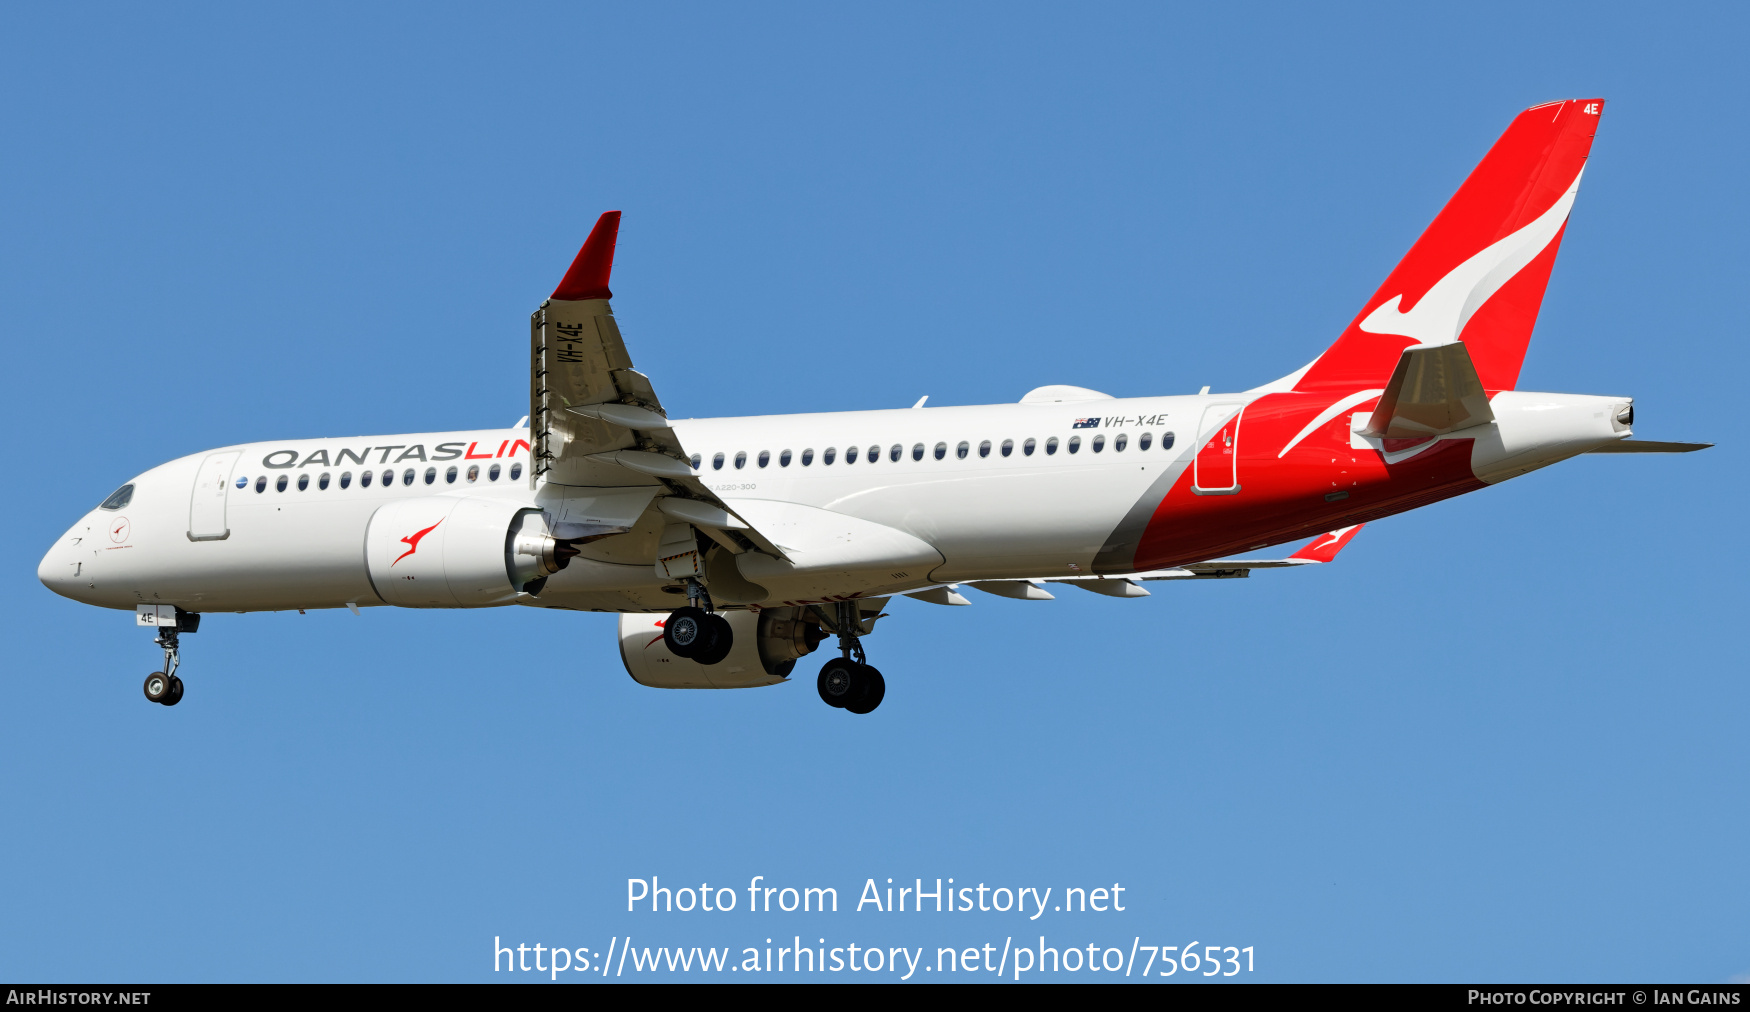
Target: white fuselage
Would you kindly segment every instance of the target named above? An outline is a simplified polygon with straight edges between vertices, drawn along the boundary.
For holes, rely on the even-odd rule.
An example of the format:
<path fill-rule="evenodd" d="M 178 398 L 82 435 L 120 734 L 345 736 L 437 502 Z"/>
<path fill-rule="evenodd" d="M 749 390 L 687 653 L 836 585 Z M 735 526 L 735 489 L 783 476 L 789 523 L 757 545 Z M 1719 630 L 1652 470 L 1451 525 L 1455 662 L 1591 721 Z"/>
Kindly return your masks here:
<path fill-rule="evenodd" d="M 1160 482 L 1190 465 L 1206 406 L 1250 403 L 1258 393 L 686 420 L 671 423 L 706 485 L 804 566 L 820 559 L 810 583 L 790 572 L 742 573 L 774 588 L 774 602 L 905 591 L 942 583 L 1089 573 L 1114 530 Z M 181 457 L 136 476 L 131 500 L 120 510 L 95 509 L 75 524 L 42 561 L 38 576 L 57 593 L 92 604 L 129 610 L 142 603 L 174 604 L 190 612 L 331 608 L 389 603 L 365 558 L 371 518 L 386 504 L 420 497 L 477 497 L 536 507 L 546 490 L 531 486 L 526 428 L 249 443 Z M 1496 396 L 1498 421 L 1452 435 L 1475 440 L 1470 469 L 1483 481 L 1500 480 L 1627 434 L 1595 421 L 1615 399 L 1510 393 Z M 653 508 L 631 532 L 590 544 L 538 594 L 499 602 L 602 611 L 664 611 L 675 606 L 673 585 L 651 568 L 664 520 Z M 1528 444 L 1512 435 L 1539 427 Z"/>

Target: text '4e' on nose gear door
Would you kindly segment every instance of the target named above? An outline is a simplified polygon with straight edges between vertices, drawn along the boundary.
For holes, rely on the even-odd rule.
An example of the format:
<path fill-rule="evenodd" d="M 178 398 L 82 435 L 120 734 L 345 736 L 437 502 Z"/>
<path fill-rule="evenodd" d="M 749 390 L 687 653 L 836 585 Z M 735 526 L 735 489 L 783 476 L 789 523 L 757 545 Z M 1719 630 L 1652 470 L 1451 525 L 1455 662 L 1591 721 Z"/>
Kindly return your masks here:
<path fill-rule="evenodd" d="M 1239 430 L 1243 405 L 1237 404 L 1211 405 L 1205 409 L 1199 428 L 1200 435 L 1194 463 L 1192 491 L 1200 495 L 1219 495 L 1234 494 L 1240 491 L 1237 472 Z"/>
<path fill-rule="evenodd" d="M 226 520 L 226 507 L 232 470 L 242 451 L 231 451 L 209 455 L 201 464 L 192 489 L 187 536 L 192 541 L 222 540 L 228 537 L 229 531 Z"/>

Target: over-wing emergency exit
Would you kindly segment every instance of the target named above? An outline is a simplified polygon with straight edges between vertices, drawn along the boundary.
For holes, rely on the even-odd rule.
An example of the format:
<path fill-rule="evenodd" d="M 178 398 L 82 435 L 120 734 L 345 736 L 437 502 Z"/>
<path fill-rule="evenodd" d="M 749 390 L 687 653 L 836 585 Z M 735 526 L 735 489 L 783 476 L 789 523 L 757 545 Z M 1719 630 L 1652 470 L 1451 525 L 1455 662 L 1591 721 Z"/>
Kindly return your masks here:
<path fill-rule="evenodd" d="M 837 649 L 815 677 L 823 701 L 856 714 L 875 710 L 887 688 L 863 647 L 893 597 L 964 607 L 968 591 L 1039 603 L 1068 588 L 1128 599 L 1150 595 L 1144 584 L 1249 577 L 1253 571 L 1328 564 L 1365 523 L 1488 486 L 1583 453 L 1684 452 L 1710 444 L 1634 441 L 1632 398 L 1519 391 L 1518 374 L 1576 195 L 1603 103 L 1579 99 L 1536 106 L 1518 116 L 1335 343 L 1304 368 L 1248 391 L 1118 399 L 1083 387 L 1040 386 L 1014 404 L 674 420 L 633 359 L 611 308 L 610 282 L 621 213 L 603 213 L 557 287 L 532 315 L 527 427 L 237 444 L 174 459 L 126 482 L 57 541 L 39 565 L 39 579 L 59 595 L 101 607 L 134 610 L 136 624 L 155 630 L 165 663 L 143 686 L 148 700 L 171 706 L 181 700 L 180 639 L 210 613 L 319 608 L 521 606 L 618 613 L 621 660 L 637 682 L 664 688 L 741 688 L 780 683 L 829 638 Z M 1312 542 L 1285 558 L 1232 558 L 1309 537 Z"/>

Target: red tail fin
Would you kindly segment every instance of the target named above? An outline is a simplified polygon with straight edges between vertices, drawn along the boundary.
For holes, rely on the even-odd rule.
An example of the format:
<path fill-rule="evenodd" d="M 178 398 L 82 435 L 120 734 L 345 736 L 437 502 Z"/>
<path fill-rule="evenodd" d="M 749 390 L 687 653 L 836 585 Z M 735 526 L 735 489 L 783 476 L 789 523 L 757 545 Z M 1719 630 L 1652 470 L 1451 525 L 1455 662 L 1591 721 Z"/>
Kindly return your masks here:
<path fill-rule="evenodd" d="M 1516 118 L 1339 339 L 1297 381 L 1295 390 L 1345 392 L 1384 385 L 1404 347 L 1414 344 L 1443 344 L 1462 339 L 1486 390 L 1511 389 L 1515 385 L 1604 102 L 1592 99 L 1550 103 L 1528 109 Z"/>

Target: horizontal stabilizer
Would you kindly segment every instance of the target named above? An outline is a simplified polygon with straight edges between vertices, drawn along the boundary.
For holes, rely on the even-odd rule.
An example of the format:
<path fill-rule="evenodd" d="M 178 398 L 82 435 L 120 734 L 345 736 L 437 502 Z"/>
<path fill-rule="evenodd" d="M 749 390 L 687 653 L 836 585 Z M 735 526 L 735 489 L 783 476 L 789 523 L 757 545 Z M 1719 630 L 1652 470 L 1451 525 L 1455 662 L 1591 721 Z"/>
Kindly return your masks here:
<path fill-rule="evenodd" d="M 1492 421 L 1494 416 L 1471 357 L 1463 342 L 1436 345 L 1416 345 L 1403 349 L 1390 380 L 1362 434 L 1378 438 L 1425 438 Z"/>
<path fill-rule="evenodd" d="M 1712 447 L 1711 443 L 1672 442 L 1625 439 L 1599 446 L 1584 452 L 1593 453 L 1676 453 L 1691 452 Z"/>
<path fill-rule="evenodd" d="M 1151 596 L 1139 581 L 1249 578 L 1253 569 L 1286 568 L 1330 562 L 1354 537 L 1364 525 L 1354 525 L 1321 535 L 1287 559 L 1257 559 L 1227 560 L 1193 563 L 1181 567 L 1111 575 L 1046 576 L 1028 580 L 987 580 L 963 584 L 995 595 L 1024 600 L 1051 600 L 1052 596 L 1040 583 L 1067 584 L 1095 593 L 1120 598 L 1134 598 Z M 906 595 L 935 603 L 964 603 L 964 598 L 952 593 L 955 585 L 939 585 L 957 600 L 940 600 L 936 587 Z"/>
<path fill-rule="evenodd" d="M 1336 556 L 1359 532 L 1364 525 L 1354 525 L 1321 535 L 1286 559 L 1231 559 L 1187 564 L 1178 568 L 1127 574 L 1129 580 L 1215 579 L 1247 578 L 1254 569 L 1286 568 L 1331 562 Z M 1091 578 L 1062 578 L 1070 580 Z"/>
<path fill-rule="evenodd" d="M 1349 526 L 1320 536 L 1292 555 L 1291 559 L 1322 563 L 1332 562 L 1336 556 L 1359 532 L 1364 525 Z"/>

